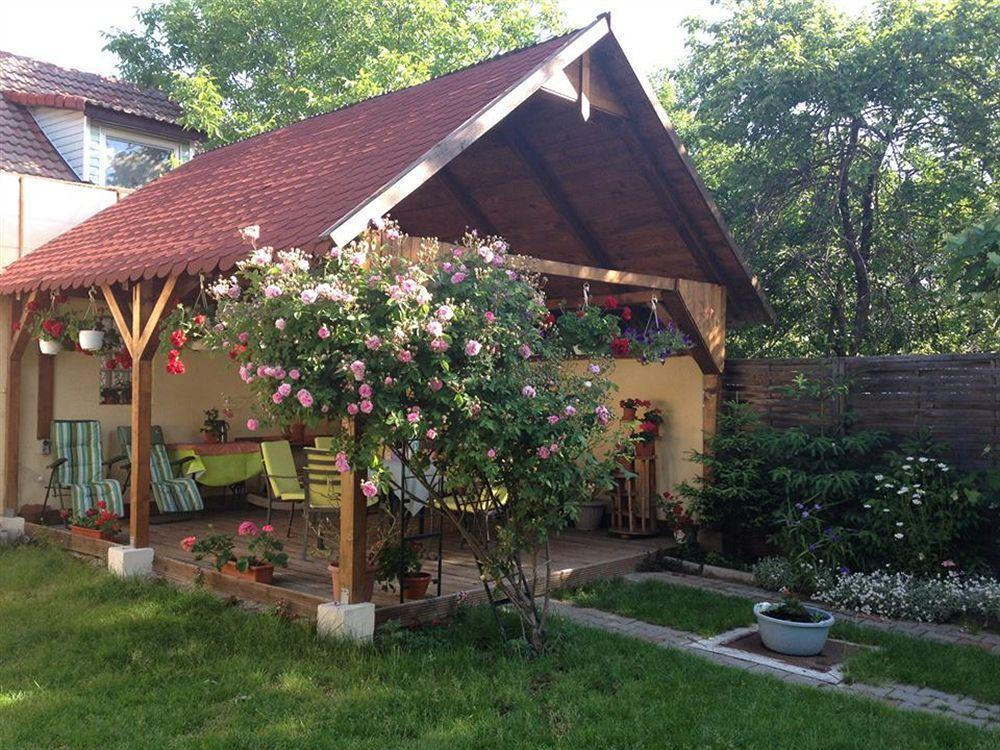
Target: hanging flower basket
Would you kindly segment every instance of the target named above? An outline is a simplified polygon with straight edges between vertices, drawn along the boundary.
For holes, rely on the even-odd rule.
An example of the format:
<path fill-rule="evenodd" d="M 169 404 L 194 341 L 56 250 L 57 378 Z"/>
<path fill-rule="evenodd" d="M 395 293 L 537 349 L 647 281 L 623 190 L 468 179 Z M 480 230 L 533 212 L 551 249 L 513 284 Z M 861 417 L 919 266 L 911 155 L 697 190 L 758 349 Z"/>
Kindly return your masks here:
<path fill-rule="evenodd" d="M 81 329 L 78 334 L 79 344 L 82 349 L 86 351 L 97 351 L 103 348 L 105 335 L 104 330 L 92 329 Z"/>
<path fill-rule="evenodd" d="M 53 356 L 59 353 L 63 349 L 62 341 L 50 339 L 39 339 L 38 341 L 40 352 L 44 355 Z"/>

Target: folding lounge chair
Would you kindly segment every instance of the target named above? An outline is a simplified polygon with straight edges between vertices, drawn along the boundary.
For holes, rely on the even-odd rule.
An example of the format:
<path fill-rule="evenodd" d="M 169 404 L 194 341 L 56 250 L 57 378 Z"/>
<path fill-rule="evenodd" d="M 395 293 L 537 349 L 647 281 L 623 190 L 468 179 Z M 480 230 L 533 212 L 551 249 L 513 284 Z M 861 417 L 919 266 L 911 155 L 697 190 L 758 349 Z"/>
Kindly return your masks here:
<path fill-rule="evenodd" d="M 162 429 L 158 426 L 153 426 L 151 433 L 150 464 L 151 491 L 159 512 L 163 514 L 176 513 L 188 513 L 204 510 L 204 504 L 200 491 L 193 478 L 184 474 L 184 466 L 194 458 L 190 456 L 171 463 L 163 437 Z M 123 426 L 116 430 L 130 465 L 131 459 L 131 427 Z"/>
<path fill-rule="evenodd" d="M 51 470 L 43 506 L 43 514 L 52 493 L 58 497 L 61 508 L 65 508 L 64 493 L 68 489 L 73 510 L 79 515 L 97 506 L 98 502 L 105 502 L 109 510 L 121 516 L 124 512 L 121 485 L 116 479 L 104 478 L 104 469 L 121 460 L 123 456 L 117 456 L 107 461 L 103 460 L 100 422 L 95 420 L 53 420 L 51 424 L 52 453 L 55 458 L 48 466 Z"/>
<path fill-rule="evenodd" d="M 305 492 L 295 465 L 290 442 L 286 440 L 262 442 L 260 446 L 265 475 L 268 498 L 267 523 L 271 522 L 272 511 L 276 504 L 289 507 L 289 522 L 286 537 L 290 534 L 296 503 L 305 503 Z"/>

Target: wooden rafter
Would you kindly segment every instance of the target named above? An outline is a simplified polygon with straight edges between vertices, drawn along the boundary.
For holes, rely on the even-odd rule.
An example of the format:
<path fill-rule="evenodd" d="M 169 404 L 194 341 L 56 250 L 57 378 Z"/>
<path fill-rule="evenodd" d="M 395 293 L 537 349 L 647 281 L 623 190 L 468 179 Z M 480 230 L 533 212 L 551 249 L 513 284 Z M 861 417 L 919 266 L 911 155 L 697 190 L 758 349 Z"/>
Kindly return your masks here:
<path fill-rule="evenodd" d="M 523 136 L 515 122 L 513 127 L 504 128 L 501 139 L 518 158 L 531 174 L 546 199 L 555 210 L 577 241 L 594 260 L 602 265 L 609 266 L 615 265 L 610 255 L 597 238 L 586 225 L 576 210 L 541 156 Z"/>
<path fill-rule="evenodd" d="M 472 196 L 468 189 L 454 173 L 449 166 L 445 166 L 437 175 L 441 183 L 457 204 L 470 224 L 470 228 L 477 229 L 481 232 L 490 235 L 501 235 L 495 226 Z"/>

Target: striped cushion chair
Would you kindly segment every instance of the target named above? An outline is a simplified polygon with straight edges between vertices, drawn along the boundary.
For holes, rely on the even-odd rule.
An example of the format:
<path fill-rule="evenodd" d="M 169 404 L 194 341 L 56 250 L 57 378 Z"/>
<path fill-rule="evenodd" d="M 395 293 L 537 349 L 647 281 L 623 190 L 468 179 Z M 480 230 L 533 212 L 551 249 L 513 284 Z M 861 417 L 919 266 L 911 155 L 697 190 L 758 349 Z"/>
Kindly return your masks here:
<path fill-rule="evenodd" d="M 69 490 L 72 506 L 75 512 L 81 514 L 103 501 L 109 510 L 121 516 L 124 512 L 121 486 L 117 480 L 104 478 L 104 468 L 119 459 L 103 460 L 100 422 L 95 420 L 54 420 L 51 424 L 52 451 L 55 459 L 50 465 L 52 472 L 49 482 L 49 491 L 55 491 L 63 505 L 63 491 Z M 46 492 L 47 505 L 50 492 Z"/>
<path fill-rule="evenodd" d="M 188 459 L 177 462 L 171 462 L 164 442 L 161 428 L 154 425 L 151 433 L 152 443 L 150 449 L 150 469 L 151 491 L 160 514 L 200 511 L 204 509 L 203 499 L 194 479 L 181 473 Z M 130 463 L 131 461 L 131 435 L 129 427 L 118 427 L 118 435 Z"/>

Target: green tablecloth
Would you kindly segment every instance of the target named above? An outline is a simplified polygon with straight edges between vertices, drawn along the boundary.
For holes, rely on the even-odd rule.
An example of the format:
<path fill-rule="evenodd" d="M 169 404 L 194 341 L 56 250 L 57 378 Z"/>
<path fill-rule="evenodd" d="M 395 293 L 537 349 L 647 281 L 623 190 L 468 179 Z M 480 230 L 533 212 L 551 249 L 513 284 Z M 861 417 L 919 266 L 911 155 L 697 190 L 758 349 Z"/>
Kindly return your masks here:
<path fill-rule="evenodd" d="M 195 458 L 185 465 L 185 473 L 193 476 L 199 484 L 211 487 L 227 486 L 245 481 L 262 473 L 263 468 L 260 452 L 246 453 L 234 453 L 214 455 L 203 455 L 192 449 L 169 450 L 170 459 L 174 461 L 191 456 Z"/>

